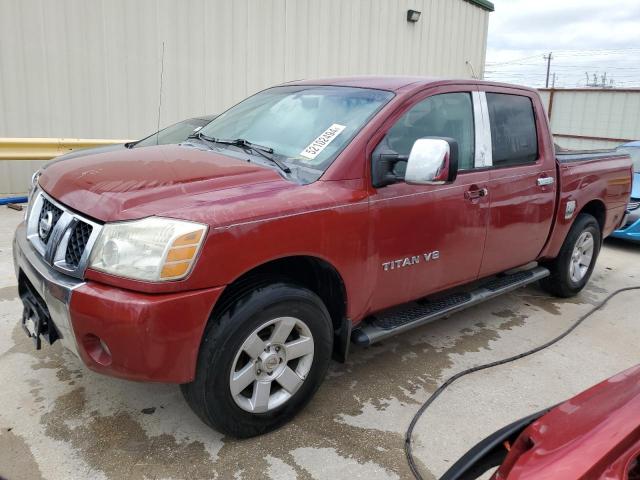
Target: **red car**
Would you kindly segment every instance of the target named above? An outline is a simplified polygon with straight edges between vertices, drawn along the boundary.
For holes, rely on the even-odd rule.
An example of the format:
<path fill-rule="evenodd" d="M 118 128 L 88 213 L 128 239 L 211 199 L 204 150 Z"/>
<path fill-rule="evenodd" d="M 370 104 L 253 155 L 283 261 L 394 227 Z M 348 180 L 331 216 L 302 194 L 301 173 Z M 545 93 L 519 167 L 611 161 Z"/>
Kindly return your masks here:
<path fill-rule="evenodd" d="M 500 430 L 478 444 L 450 468 L 440 480 L 469 480 L 477 478 L 491 467 L 500 465 L 491 478 L 495 480 L 577 480 L 581 479 L 616 480 L 640 480 L 640 366 L 635 366 L 581 393 L 575 397 L 552 408 L 520 420 Z"/>
<path fill-rule="evenodd" d="M 127 379 L 181 384 L 186 400 L 205 422 L 233 436 L 253 436 L 279 427 L 304 406 L 321 384 L 332 355 L 344 360 L 351 342 L 366 346 L 540 279 L 548 292 L 565 297 L 577 294 L 589 280 L 603 239 L 623 223 L 631 189 L 630 156 L 614 152 L 556 155 L 544 108 L 536 90 L 480 81 L 390 77 L 358 77 L 294 82 L 264 90 L 224 112 L 182 144 L 125 149 L 52 163 L 36 176 L 26 221 L 17 228 L 13 252 L 21 297 L 24 303 L 23 326 L 36 343 L 60 339 L 94 371 Z"/>

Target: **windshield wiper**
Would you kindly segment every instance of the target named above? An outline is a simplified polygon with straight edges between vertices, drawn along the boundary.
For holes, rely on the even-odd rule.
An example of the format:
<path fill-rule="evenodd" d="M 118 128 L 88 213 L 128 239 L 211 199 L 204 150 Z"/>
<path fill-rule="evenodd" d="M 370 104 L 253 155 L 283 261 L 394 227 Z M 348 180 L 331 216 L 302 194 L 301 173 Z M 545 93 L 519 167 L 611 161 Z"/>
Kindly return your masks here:
<path fill-rule="evenodd" d="M 186 138 L 189 139 L 193 138 L 197 139 L 204 140 L 211 142 L 216 142 L 217 144 L 217 140 L 213 137 L 208 136 L 200 131 L 196 133 L 191 134 Z"/>
<path fill-rule="evenodd" d="M 227 139 L 215 139 L 216 143 L 231 145 L 250 148 L 254 150 L 257 150 L 272 154 L 275 152 L 272 148 L 252 143 L 247 140 L 240 138 L 231 140 Z"/>
<path fill-rule="evenodd" d="M 247 140 L 240 138 L 231 140 L 227 139 L 221 139 L 209 136 L 200 131 L 197 132 L 186 138 L 195 138 L 213 143 L 235 146 L 245 149 L 251 150 L 273 163 L 285 173 L 291 173 L 291 169 L 273 156 L 274 152 L 272 148 L 253 143 Z"/>
<path fill-rule="evenodd" d="M 273 156 L 274 152 L 273 148 L 268 147 L 253 143 L 247 140 L 240 138 L 231 140 L 227 139 L 214 139 L 210 137 L 214 143 L 236 146 L 246 149 L 252 150 L 264 158 L 270 161 L 280 168 L 284 173 L 291 173 L 291 169 Z M 208 141 L 208 138 L 204 139 Z"/>

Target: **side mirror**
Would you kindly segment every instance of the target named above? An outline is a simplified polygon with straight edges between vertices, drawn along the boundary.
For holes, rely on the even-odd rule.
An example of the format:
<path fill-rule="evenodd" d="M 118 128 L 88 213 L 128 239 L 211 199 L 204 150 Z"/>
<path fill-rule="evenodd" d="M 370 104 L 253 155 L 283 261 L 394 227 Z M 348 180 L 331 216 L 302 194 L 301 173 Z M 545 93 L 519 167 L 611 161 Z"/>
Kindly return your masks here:
<path fill-rule="evenodd" d="M 422 138 L 415 141 L 408 158 L 405 176 L 405 182 L 409 184 L 426 185 L 437 185 L 452 182 L 456 179 L 458 168 L 458 146 L 456 141 L 450 138 Z"/>

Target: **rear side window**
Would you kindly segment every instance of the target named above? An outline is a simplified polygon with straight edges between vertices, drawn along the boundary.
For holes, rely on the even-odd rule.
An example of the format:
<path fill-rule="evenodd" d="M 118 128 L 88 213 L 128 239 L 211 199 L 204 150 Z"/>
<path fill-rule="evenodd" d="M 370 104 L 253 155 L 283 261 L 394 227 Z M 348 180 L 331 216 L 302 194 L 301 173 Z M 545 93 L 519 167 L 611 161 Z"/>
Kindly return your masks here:
<path fill-rule="evenodd" d="M 493 166 L 499 167 L 525 164 L 535 162 L 538 157 L 537 134 L 533 106 L 530 98 L 516 95 L 491 93 L 486 93 L 491 129 Z"/>

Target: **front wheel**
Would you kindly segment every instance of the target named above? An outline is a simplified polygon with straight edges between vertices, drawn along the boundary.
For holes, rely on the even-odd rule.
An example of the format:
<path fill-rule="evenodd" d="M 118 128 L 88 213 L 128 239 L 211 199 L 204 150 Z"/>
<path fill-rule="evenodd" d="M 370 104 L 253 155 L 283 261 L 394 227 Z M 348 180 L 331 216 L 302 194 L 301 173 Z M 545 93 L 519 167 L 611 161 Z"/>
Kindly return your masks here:
<path fill-rule="evenodd" d="M 207 328 L 201 347 L 195 380 L 181 387 L 189 406 L 209 425 L 233 437 L 250 437 L 273 430 L 289 420 L 310 400 L 324 378 L 331 357 L 333 336 L 331 319 L 322 301 L 312 291 L 293 285 L 281 283 L 256 289 L 238 300 Z"/>
<path fill-rule="evenodd" d="M 582 213 L 577 217 L 568 234 L 557 258 L 548 265 L 551 275 L 540 282 L 544 289 L 556 296 L 564 298 L 576 295 L 584 288 L 592 273 L 601 246 L 602 238 L 600 227 L 596 219 L 591 215 Z"/>

